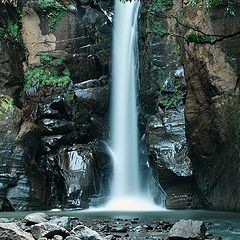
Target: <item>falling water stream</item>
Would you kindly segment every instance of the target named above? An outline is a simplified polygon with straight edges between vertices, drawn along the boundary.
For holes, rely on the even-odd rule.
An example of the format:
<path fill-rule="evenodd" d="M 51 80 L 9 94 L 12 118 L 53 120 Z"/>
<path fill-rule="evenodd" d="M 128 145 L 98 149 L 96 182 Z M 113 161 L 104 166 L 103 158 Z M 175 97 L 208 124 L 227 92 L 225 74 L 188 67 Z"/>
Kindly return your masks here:
<path fill-rule="evenodd" d="M 113 40 L 113 64 L 112 75 L 111 120 L 111 149 L 114 167 L 113 172 L 113 177 L 111 194 L 111 198 L 106 207 L 110 209 L 126 210 L 141 209 L 151 209 L 156 206 L 152 203 L 142 191 L 140 184 L 139 164 L 138 153 L 138 121 L 137 98 L 138 76 L 138 14 L 140 6 L 140 1 L 138 0 L 124 2 L 119 0 L 115 0 L 115 6 Z"/>

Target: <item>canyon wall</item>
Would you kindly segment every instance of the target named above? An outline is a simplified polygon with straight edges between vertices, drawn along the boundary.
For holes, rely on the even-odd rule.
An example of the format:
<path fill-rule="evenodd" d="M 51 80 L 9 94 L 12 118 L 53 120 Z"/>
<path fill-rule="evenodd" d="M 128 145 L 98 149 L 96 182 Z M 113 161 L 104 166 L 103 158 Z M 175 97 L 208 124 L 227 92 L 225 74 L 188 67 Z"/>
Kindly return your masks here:
<path fill-rule="evenodd" d="M 0 42 L 0 116 L 1 120 L 0 163 L 0 207 L 2 211 L 62 208 L 84 208 L 97 205 L 107 200 L 112 172 L 112 164 L 106 146 L 109 139 L 109 96 L 111 77 L 111 48 L 113 1 L 76 1 L 46 2 L 38 0 L 28 3 L 21 1 L 17 8 L 11 5 L 1 5 Z M 239 34 L 240 20 L 239 11 L 237 7 L 226 13 L 228 5 L 211 6 L 207 8 L 191 2 L 154 0 L 142 2 L 139 27 L 140 70 L 139 109 L 140 157 L 142 173 L 147 180 L 141 183 L 151 192 L 156 203 L 163 204 L 170 209 L 197 208 L 232 210 L 240 210 L 238 198 L 240 177 L 239 158 L 240 135 L 239 82 L 240 69 Z"/>

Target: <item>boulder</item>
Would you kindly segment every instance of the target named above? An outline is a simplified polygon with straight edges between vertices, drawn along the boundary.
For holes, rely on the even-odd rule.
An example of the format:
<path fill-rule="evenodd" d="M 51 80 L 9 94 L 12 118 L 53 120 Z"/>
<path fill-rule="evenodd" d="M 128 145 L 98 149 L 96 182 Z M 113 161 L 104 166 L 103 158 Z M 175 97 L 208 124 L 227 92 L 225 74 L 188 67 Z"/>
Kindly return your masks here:
<path fill-rule="evenodd" d="M 59 235 L 53 235 L 55 236 L 51 239 L 54 240 L 63 240 L 63 237 Z"/>
<path fill-rule="evenodd" d="M 110 229 L 110 232 L 125 233 L 127 232 L 127 227 L 122 225 L 117 225 L 119 226 L 115 226 Z"/>
<path fill-rule="evenodd" d="M 180 239 L 196 239 L 200 238 L 205 239 L 206 227 L 203 221 L 196 221 L 189 219 L 191 220 L 181 220 L 174 224 L 169 233 L 169 239 L 177 240 Z"/>
<path fill-rule="evenodd" d="M 116 238 L 116 237 L 112 235 L 109 235 L 105 237 L 104 240 L 115 240 Z"/>
<path fill-rule="evenodd" d="M 68 240 L 81 240 L 81 239 L 75 236 L 69 236 L 65 239 Z"/>
<path fill-rule="evenodd" d="M 51 219 L 49 222 L 51 224 L 57 225 L 66 229 L 69 230 L 75 227 L 80 224 L 82 224 L 79 220 L 78 218 L 70 217 L 62 216 L 64 217 L 59 217 Z"/>
<path fill-rule="evenodd" d="M 69 236 L 69 232 L 66 229 L 55 224 L 51 224 L 47 222 L 46 223 L 42 223 L 36 224 L 31 227 L 31 232 L 33 236 L 35 239 L 39 239 L 40 237 L 44 237 L 51 238 L 55 236 L 53 235 L 59 235 L 65 238 L 68 236 Z"/>
<path fill-rule="evenodd" d="M 26 225 L 32 225 L 44 222 L 47 222 L 49 218 L 49 216 L 47 214 L 43 213 L 34 213 L 30 214 L 29 213 L 26 217 L 25 215 L 25 220 L 27 221 Z"/>
<path fill-rule="evenodd" d="M 95 231 L 83 225 L 80 225 L 76 227 L 71 231 L 71 234 L 76 236 L 83 240 L 103 240 L 103 238 Z"/>
<path fill-rule="evenodd" d="M 31 235 L 31 234 L 25 232 L 20 229 L 19 228 L 16 223 L 0 223 L 0 239 L 3 240 L 34 240 L 34 239 Z"/>
<path fill-rule="evenodd" d="M 10 220 L 12 219 L 4 218 L 0 218 L 0 223 L 9 223 L 14 222 Z"/>

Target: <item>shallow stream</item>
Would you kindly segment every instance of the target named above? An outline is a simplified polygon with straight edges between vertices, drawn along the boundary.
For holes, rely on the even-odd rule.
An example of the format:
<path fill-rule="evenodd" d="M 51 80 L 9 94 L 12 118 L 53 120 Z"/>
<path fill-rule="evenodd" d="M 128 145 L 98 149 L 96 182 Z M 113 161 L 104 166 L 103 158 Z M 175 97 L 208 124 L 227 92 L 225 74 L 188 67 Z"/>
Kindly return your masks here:
<path fill-rule="evenodd" d="M 114 224 L 122 221 L 124 223 L 131 219 L 135 218 L 139 218 L 139 223 L 136 223 L 136 226 L 146 224 L 154 226 L 154 225 L 161 221 L 165 221 L 174 222 L 181 219 L 189 219 L 200 220 L 204 221 L 208 229 L 207 234 L 212 234 L 217 236 L 221 236 L 225 240 L 240 240 L 240 213 L 228 212 L 209 211 L 197 210 L 171 210 L 167 211 L 141 212 L 107 211 L 94 211 L 70 210 L 68 211 L 45 211 L 48 215 L 53 216 L 67 216 L 76 217 L 80 218 L 83 223 L 88 226 L 94 226 L 94 223 L 105 222 Z M 137 237 L 137 239 L 142 239 L 146 238 L 151 239 L 158 239 L 157 237 L 162 235 L 155 231 L 151 231 L 143 233 L 137 233 L 135 232 L 129 233 L 130 237 Z M 0 212 L 0 217 L 13 218 L 22 218 L 31 212 Z"/>

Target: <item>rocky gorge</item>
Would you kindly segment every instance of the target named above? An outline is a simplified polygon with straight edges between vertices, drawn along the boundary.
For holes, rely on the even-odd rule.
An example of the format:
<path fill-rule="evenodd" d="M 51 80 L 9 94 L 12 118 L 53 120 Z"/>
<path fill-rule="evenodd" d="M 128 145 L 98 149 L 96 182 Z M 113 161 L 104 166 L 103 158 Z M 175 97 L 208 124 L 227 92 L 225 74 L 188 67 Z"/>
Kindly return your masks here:
<path fill-rule="evenodd" d="M 107 200 L 112 175 L 112 163 L 106 146 L 109 139 L 109 101 L 111 81 L 111 42 L 113 11 L 113 1 L 47 1 L 36 0 L 32 1 L 4 2 L 0 3 L 0 129 L 1 133 L 0 150 L 0 211 L 31 210 L 59 208 L 89 208 Z M 143 1 L 139 21 L 140 78 L 139 95 L 139 125 L 141 170 L 144 175 L 142 184 L 148 188 L 156 203 L 164 205 L 170 209 L 202 208 L 240 211 L 239 193 L 240 171 L 239 165 L 240 117 L 239 101 L 240 49 L 239 41 L 240 13 L 238 1 L 225 1 L 213 4 L 212 0 L 202 4 L 195 1 L 154 1 Z"/>

